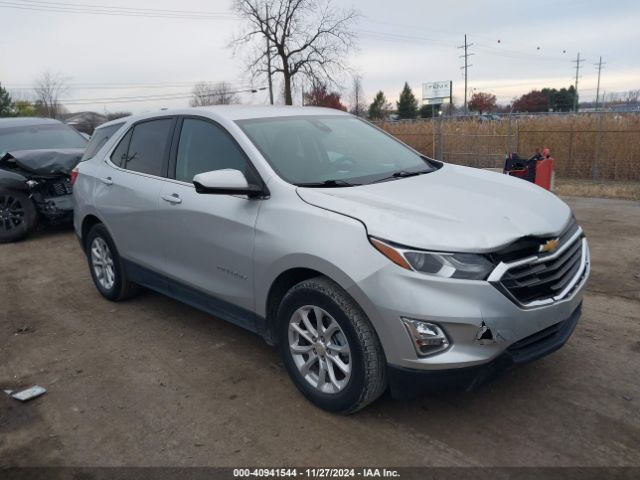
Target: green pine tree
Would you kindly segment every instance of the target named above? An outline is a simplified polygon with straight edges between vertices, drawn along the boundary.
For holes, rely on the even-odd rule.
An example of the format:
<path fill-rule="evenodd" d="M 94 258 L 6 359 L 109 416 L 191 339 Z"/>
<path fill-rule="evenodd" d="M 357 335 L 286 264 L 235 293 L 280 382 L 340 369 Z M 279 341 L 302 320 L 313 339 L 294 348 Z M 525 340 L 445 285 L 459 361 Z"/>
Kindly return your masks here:
<path fill-rule="evenodd" d="M 383 119 L 385 115 L 385 110 L 387 105 L 387 101 L 385 96 L 383 92 L 379 91 L 375 96 L 374 99 L 369 108 L 369 118 L 373 120 Z"/>
<path fill-rule="evenodd" d="M 401 119 L 413 119 L 417 117 L 418 111 L 418 102 L 415 96 L 406 81 L 404 87 L 400 95 L 399 101 L 397 102 L 398 116 Z"/>
<path fill-rule="evenodd" d="M 4 117 L 13 116 L 13 103 L 11 97 L 6 89 L 0 84 L 0 117 Z"/>

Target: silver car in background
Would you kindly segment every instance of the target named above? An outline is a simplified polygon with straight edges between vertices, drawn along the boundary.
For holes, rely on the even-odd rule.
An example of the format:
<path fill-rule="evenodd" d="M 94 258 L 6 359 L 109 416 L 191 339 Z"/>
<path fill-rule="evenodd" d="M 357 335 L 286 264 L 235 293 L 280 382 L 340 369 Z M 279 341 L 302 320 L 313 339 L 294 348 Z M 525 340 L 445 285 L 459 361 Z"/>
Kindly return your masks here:
<path fill-rule="evenodd" d="M 535 360 L 561 347 L 572 333 L 580 316 L 582 298 L 589 273 L 589 253 L 586 240 L 566 203 L 533 184 L 495 173 L 443 163 L 425 157 L 374 126 L 349 114 L 322 108 L 232 106 L 164 111 L 107 123 L 96 130 L 89 151 L 74 173 L 75 225 L 96 287 L 105 298 L 116 301 L 131 297 L 143 285 L 262 335 L 268 343 L 278 345 L 285 365 L 298 389 L 313 403 L 332 412 L 351 413 L 371 403 L 389 387 L 395 397 L 408 397 L 430 389 L 447 387 L 472 388 L 506 367 Z"/>

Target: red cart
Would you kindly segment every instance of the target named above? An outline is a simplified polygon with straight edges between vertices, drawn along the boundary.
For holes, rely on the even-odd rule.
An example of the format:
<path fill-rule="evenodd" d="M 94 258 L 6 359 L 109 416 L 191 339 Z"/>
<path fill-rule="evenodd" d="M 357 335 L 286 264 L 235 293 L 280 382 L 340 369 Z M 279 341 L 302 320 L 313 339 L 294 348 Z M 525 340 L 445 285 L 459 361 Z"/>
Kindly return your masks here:
<path fill-rule="evenodd" d="M 542 155 L 539 151 L 528 159 L 521 158 L 517 153 L 509 153 L 506 157 L 503 173 L 529 181 L 551 191 L 553 177 L 554 159 L 551 157 L 549 149 L 545 148 Z"/>

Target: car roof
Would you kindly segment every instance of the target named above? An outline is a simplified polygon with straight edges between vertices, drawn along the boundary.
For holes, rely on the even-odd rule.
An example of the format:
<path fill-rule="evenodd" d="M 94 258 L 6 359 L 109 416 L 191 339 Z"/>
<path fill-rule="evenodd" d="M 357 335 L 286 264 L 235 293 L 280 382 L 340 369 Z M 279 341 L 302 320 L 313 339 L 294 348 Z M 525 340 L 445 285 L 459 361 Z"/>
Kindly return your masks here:
<path fill-rule="evenodd" d="M 130 121 L 136 121 L 159 116 L 182 115 L 200 115 L 215 118 L 224 118 L 231 121 L 249 119 L 295 116 L 324 115 L 343 115 L 348 116 L 349 114 L 340 110 L 330 108 L 306 106 L 304 107 L 293 106 L 251 105 L 214 105 L 216 106 L 195 107 L 180 109 L 168 109 L 120 118 L 102 124 L 99 128 Z"/>
<path fill-rule="evenodd" d="M 63 124 L 59 121 L 54 119 L 47 118 L 33 117 L 12 117 L 10 118 L 0 118 L 0 128 L 6 128 L 20 126 L 28 127 L 31 126 L 51 124 Z"/>

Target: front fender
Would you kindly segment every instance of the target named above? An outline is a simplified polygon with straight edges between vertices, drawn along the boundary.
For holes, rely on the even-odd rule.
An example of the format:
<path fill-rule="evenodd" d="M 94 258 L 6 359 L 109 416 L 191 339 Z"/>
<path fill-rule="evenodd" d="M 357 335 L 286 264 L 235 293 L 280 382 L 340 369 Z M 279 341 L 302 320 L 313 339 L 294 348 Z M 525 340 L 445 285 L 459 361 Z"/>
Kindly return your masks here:
<path fill-rule="evenodd" d="M 8 188 L 9 189 L 29 192 L 29 187 L 26 182 L 30 179 L 25 176 L 18 173 L 0 169 L 0 187 Z"/>

